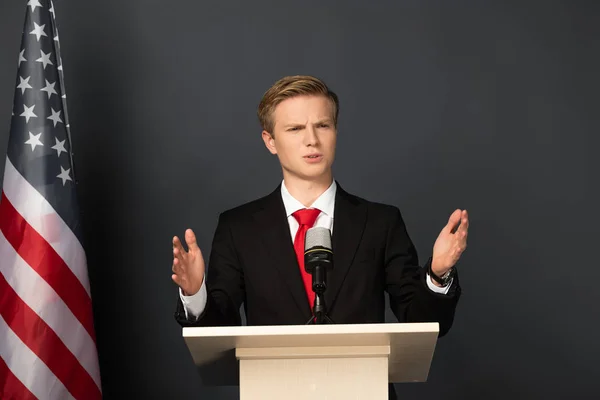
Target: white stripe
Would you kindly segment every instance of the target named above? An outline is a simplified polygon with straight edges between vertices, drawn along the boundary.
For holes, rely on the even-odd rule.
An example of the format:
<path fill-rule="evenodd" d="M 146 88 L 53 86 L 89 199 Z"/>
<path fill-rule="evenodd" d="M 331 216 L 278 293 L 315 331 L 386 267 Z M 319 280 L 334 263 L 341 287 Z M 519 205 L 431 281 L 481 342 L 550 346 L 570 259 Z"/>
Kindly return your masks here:
<path fill-rule="evenodd" d="M 85 252 L 78 239 L 49 203 L 16 169 L 6 156 L 3 189 L 6 197 L 23 218 L 49 243 L 78 279 L 85 289 L 89 297 L 90 293 L 89 282 Z"/>
<path fill-rule="evenodd" d="M 38 316 L 44 320 L 73 354 L 82 366 L 92 378 L 100 389 L 100 378 L 97 354 L 95 344 L 87 331 L 67 307 L 60 297 L 44 279 L 24 261 L 0 231 L 0 270 L 9 284 L 17 294 Z"/>
<path fill-rule="evenodd" d="M 39 399 L 73 399 L 72 395 L 68 392 L 66 388 L 62 383 L 51 371 L 20 339 L 10 328 L 0 314 L 0 317 L 0 347 L 0 356 L 5 362 L 11 371 L 23 384 L 32 393 Z"/>

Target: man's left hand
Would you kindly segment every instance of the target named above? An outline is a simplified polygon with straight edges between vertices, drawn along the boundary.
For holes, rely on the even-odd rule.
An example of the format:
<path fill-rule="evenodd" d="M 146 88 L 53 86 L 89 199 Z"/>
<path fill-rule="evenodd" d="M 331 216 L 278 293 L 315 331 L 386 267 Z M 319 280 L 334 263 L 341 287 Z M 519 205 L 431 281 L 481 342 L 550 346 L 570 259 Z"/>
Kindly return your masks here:
<path fill-rule="evenodd" d="M 434 245 L 432 263 L 432 272 L 438 276 L 442 276 L 457 263 L 462 254 L 466 248 L 469 222 L 468 218 L 468 214 L 466 210 L 457 209 L 451 215 L 446 226 L 441 231 Z"/>

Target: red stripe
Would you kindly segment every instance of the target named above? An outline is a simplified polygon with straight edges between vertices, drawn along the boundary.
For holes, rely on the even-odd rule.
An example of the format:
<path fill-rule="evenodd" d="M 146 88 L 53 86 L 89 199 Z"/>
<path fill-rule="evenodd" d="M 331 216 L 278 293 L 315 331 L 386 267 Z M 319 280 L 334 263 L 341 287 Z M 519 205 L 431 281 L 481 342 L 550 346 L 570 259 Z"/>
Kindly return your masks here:
<path fill-rule="evenodd" d="M 8 200 L 3 191 L 0 203 L 0 229 L 8 241 L 17 252 L 56 292 L 87 331 L 94 342 L 96 342 L 94 330 L 91 298 L 76 276 L 68 267 L 63 260 L 38 232 L 29 225 Z"/>
<path fill-rule="evenodd" d="M 0 274 L 0 313 L 8 325 L 21 340 L 45 363 L 52 372 L 65 386 L 72 396 L 78 399 L 101 399 L 101 393 L 92 378 L 82 366 L 77 359 L 69 350 L 53 330 L 24 302 L 20 298 L 6 280 L 4 275 Z"/>
<path fill-rule="evenodd" d="M 4 360 L 0 356 L 0 398 L 3 399 L 35 400 L 37 399 L 22 383 L 12 372 L 8 367 Z"/>

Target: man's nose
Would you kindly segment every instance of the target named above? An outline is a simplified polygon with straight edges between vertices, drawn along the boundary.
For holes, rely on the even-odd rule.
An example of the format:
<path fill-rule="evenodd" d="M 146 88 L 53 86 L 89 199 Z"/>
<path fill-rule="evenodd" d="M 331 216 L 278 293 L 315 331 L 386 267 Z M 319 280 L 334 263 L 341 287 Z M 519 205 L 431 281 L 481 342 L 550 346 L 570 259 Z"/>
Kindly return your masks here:
<path fill-rule="evenodd" d="M 306 130 L 306 135 L 305 133 L 304 141 L 306 146 L 314 146 L 318 144 L 318 136 L 316 130 L 313 126 L 308 126 Z"/>

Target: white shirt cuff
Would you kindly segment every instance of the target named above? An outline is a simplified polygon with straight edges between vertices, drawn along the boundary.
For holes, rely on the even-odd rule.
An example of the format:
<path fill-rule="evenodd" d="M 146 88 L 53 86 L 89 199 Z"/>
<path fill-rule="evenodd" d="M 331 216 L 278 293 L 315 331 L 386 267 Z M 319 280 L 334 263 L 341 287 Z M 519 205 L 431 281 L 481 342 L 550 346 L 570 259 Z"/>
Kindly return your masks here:
<path fill-rule="evenodd" d="M 438 286 L 433 283 L 432 279 L 428 273 L 426 276 L 426 281 L 429 288 L 431 290 L 437 293 L 446 294 L 448 293 L 449 289 L 452 284 L 452 279 L 446 286 L 440 287 Z"/>
<path fill-rule="evenodd" d="M 191 315 L 196 319 L 201 315 L 204 310 L 206 306 L 207 300 L 207 292 L 204 278 L 202 285 L 200 289 L 196 294 L 189 296 L 184 296 L 182 292 L 181 288 L 179 288 L 179 292 L 185 313 L 186 319 L 190 319 L 189 315 Z"/>

